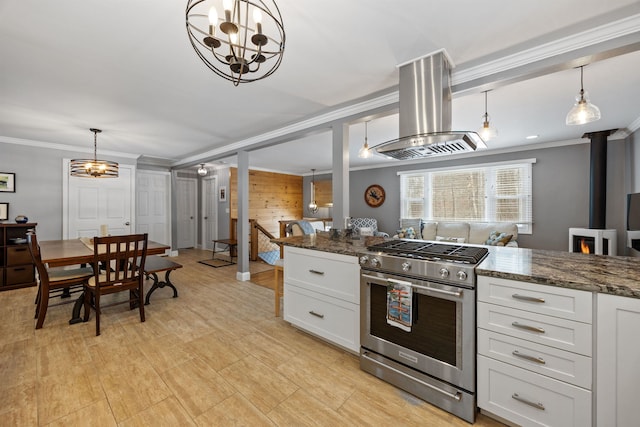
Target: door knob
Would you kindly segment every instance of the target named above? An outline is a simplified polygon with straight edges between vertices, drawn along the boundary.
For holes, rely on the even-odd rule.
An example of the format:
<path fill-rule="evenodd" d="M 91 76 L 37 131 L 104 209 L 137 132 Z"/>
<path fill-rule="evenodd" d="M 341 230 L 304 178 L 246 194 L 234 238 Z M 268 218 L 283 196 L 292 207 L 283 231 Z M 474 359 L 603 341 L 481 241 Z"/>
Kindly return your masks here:
<path fill-rule="evenodd" d="M 208 218 L 209 217 L 205 216 L 204 219 L 207 220 Z"/>
<path fill-rule="evenodd" d="M 193 215 L 192 217 L 191 215 L 190 219 L 194 219 Z"/>
<path fill-rule="evenodd" d="M 128 221 L 124 223 L 126 224 L 124 225 L 129 226 L 130 224 L 130 222 Z"/>

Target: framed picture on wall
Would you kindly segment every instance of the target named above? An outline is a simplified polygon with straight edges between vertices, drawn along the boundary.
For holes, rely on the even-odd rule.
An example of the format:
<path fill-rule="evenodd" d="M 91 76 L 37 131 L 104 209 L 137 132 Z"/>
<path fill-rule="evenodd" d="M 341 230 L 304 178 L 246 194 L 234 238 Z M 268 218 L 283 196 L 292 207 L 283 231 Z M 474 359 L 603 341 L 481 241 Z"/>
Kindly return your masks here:
<path fill-rule="evenodd" d="M 0 172 L 0 192 L 15 192 L 15 173 Z"/>
<path fill-rule="evenodd" d="M 8 217 L 9 203 L 0 203 L 0 221 L 8 220 Z"/>
<path fill-rule="evenodd" d="M 219 201 L 222 202 L 226 202 L 227 200 L 227 191 L 226 186 L 221 186 L 219 189 Z"/>

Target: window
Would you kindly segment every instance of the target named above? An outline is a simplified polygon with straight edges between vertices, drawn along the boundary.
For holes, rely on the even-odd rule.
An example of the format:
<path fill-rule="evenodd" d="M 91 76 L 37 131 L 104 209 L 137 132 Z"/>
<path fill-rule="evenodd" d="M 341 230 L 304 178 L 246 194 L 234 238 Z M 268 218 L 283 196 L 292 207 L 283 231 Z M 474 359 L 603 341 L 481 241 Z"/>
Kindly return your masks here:
<path fill-rule="evenodd" d="M 403 172 L 399 172 L 401 179 L 401 218 L 419 218 L 436 221 L 459 221 L 476 222 L 499 221 L 516 223 L 520 233 L 530 234 L 532 223 L 532 165 L 536 159 L 527 159 L 515 163 L 509 162 L 481 165 L 465 168 L 450 168 Z"/>

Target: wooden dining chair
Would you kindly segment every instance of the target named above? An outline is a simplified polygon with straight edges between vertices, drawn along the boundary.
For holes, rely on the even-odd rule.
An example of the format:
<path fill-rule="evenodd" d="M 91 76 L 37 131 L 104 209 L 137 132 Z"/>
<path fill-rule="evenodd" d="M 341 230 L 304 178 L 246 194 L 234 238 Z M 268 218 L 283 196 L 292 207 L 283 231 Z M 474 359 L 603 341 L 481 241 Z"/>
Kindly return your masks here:
<path fill-rule="evenodd" d="M 44 323 L 48 307 L 71 303 L 75 301 L 70 298 L 71 294 L 81 292 L 88 279 L 93 276 L 93 269 L 89 267 L 67 268 L 49 268 L 43 263 L 40 252 L 40 248 L 35 234 L 28 234 L 27 237 L 29 250 L 34 264 L 38 273 L 39 282 L 36 303 L 35 317 L 37 320 L 36 325 L 36 329 L 41 329 Z M 51 298 L 60 298 L 59 302 L 50 304 Z"/>
<path fill-rule="evenodd" d="M 90 311 L 92 304 L 96 314 L 96 336 L 100 335 L 100 321 L 101 309 L 107 307 L 128 302 L 131 310 L 138 306 L 141 322 L 145 321 L 143 292 L 144 274 L 144 267 L 147 251 L 148 237 L 146 233 L 129 235 L 98 237 L 93 237 L 94 249 L 94 275 L 85 284 L 84 305 L 85 309 L 84 318 L 85 322 L 89 320 Z M 106 305 L 101 305 L 101 296 L 118 292 L 129 291 L 129 299 L 112 302 Z"/>

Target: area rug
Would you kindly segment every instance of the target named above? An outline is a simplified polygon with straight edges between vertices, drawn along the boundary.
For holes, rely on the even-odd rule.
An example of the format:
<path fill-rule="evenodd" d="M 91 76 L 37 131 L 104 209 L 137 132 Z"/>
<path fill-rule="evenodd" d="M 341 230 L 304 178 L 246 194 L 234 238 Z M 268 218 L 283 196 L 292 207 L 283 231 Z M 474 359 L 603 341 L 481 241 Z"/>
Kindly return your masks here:
<path fill-rule="evenodd" d="M 208 259 L 204 260 L 198 261 L 200 263 L 211 267 L 218 268 L 233 265 L 237 264 L 236 263 L 228 260 L 222 259 Z"/>

